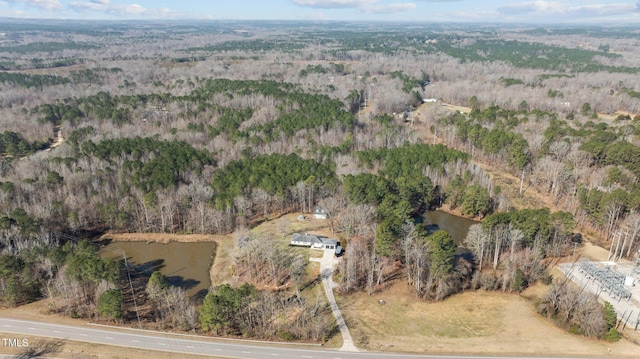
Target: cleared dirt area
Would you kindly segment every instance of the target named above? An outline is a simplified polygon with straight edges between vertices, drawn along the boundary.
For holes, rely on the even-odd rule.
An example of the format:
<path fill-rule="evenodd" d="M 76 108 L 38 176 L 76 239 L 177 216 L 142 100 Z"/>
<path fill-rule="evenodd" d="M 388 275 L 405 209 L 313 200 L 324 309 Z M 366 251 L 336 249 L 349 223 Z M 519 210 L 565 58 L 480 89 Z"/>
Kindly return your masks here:
<path fill-rule="evenodd" d="M 364 293 L 339 298 L 339 304 L 346 318 L 357 346 L 367 350 L 390 351 L 402 351 L 435 354 L 516 355 L 536 355 L 603 357 L 607 356 L 638 358 L 640 347 L 627 341 L 612 343 L 588 339 L 567 333 L 536 313 L 534 304 L 524 296 L 536 296 L 545 289 L 535 286 L 521 296 L 494 292 L 467 292 L 453 296 L 444 301 L 433 303 L 417 301 L 412 297 L 408 287 L 403 282 L 397 282 L 383 292 L 369 296 Z M 380 304 L 379 300 L 384 300 L 386 304 Z"/>
<path fill-rule="evenodd" d="M 595 261 L 607 261 L 609 254 L 608 250 L 601 247 L 595 245 L 589 242 L 585 242 L 583 246 L 580 251 L 582 256 Z"/>

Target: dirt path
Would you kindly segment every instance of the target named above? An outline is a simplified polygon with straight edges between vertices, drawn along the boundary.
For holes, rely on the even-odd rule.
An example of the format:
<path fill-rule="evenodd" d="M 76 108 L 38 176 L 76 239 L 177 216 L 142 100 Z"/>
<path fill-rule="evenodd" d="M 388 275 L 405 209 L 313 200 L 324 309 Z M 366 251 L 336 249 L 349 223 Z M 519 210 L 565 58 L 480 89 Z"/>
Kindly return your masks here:
<path fill-rule="evenodd" d="M 53 143 L 50 147 L 49 149 L 54 148 L 60 145 L 65 142 L 65 138 L 64 137 L 60 126 L 56 126 L 54 129 L 54 133 L 56 138 Z"/>

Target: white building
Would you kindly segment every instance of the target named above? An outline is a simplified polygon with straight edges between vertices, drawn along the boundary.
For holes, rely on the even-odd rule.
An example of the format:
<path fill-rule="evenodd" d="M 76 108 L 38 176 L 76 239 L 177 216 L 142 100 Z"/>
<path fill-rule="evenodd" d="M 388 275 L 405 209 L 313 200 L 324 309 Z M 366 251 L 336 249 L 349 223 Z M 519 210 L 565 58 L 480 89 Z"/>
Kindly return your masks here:
<path fill-rule="evenodd" d="M 339 243 L 337 239 L 329 238 L 319 235 L 305 234 L 293 233 L 290 244 L 296 246 L 302 246 L 309 247 L 317 249 L 335 250 Z"/>
<path fill-rule="evenodd" d="M 314 218 L 319 219 L 327 219 L 328 214 L 324 208 L 317 206 L 314 209 L 313 216 L 314 214 Z"/>

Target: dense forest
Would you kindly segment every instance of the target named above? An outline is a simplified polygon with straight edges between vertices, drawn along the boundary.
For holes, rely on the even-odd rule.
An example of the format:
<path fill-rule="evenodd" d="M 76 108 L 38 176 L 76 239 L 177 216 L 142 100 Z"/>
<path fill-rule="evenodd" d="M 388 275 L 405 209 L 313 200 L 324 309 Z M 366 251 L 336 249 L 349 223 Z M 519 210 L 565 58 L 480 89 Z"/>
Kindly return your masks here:
<path fill-rule="evenodd" d="M 391 277 L 406 280 L 416 298 L 436 301 L 468 288 L 519 292 L 539 279 L 549 279 L 548 264 L 580 243 L 579 231 L 607 248 L 626 234 L 614 257 L 633 257 L 640 245 L 640 136 L 637 77 L 640 67 L 637 32 L 589 29 L 577 32 L 531 28 L 506 29 L 487 26 L 482 32 L 459 24 L 448 27 L 354 24 L 238 23 L 121 23 L 25 25 L 0 22 L 8 35 L 0 39 L 0 305 L 16 306 L 44 298 L 56 298 L 56 310 L 77 317 L 102 317 L 125 322 L 133 321 L 122 263 L 101 259 L 87 237 L 106 232 L 147 232 L 215 234 L 243 233 L 259 222 L 287 213 L 310 213 L 317 204 L 326 209 L 331 229 L 347 248 L 336 275 L 342 293 L 379 291 Z M 265 248 L 274 238 L 242 236 L 233 265 L 240 282 L 213 287 L 204 298 L 187 298 L 183 289 L 170 286 L 160 273 L 145 275 L 138 283 L 151 310 L 145 320 L 184 330 L 198 329 L 215 334 L 322 341 L 335 330 L 327 304 L 303 292 L 317 281 L 305 269 L 308 259 L 279 247 Z M 471 228 L 464 242 L 456 244 L 445 231 L 432 231 L 415 220 L 422 212 L 443 207 L 483 222 Z M 516 179 L 512 188 L 501 188 L 489 172 L 497 170 Z M 603 320 L 597 328 L 582 328 L 585 335 L 601 337 L 612 327 Z M 550 204 L 524 202 L 526 191 L 548 196 Z M 465 246 L 471 253 L 461 256 L 456 247 Z M 282 292 L 268 291 L 269 285 L 288 289 Z M 553 305 L 543 312 L 554 317 Z M 564 296 L 574 292 L 556 288 Z"/>

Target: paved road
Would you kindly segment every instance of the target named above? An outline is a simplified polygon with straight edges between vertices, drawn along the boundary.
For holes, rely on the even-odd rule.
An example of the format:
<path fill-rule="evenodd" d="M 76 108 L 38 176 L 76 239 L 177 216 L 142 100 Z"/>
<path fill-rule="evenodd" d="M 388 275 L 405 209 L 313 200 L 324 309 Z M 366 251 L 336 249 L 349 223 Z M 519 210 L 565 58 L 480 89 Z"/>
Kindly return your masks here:
<path fill-rule="evenodd" d="M 333 281 L 333 271 L 337 262 L 334 251 L 328 250 L 324 250 L 323 256 L 321 259 L 317 258 L 311 258 L 312 261 L 320 262 L 320 270 L 324 289 L 335 319 L 342 336 L 343 344 L 339 351 L 359 352 L 359 351 L 355 345 L 345 321 L 340 311 L 333 293 L 333 289 L 336 285 Z"/>
<path fill-rule="evenodd" d="M 100 327 L 95 329 L 77 326 L 62 325 L 4 318 L 0 318 L 0 332 L 7 333 L 14 333 L 18 338 L 20 334 L 111 345 L 149 350 L 164 351 L 192 354 L 209 355 L 216 357 L 225 357 L 255 359 L 388 359 L 396 358 L 401 359 L 434 359 L 438 358 L 457 359 L 502 359 L 506 357 L 443 356 L 419 355 L 405 355 L 392 353 L 348 352 L 342 352 L 334 350 L 287 348 L 240 342 L 222 342 L 191 336 L 180 337 L 165 335 L 160 333 L 135 330 L 115 330 Z M 551 359 L 538 357 L 518 357 L 522 359 Z"/>

